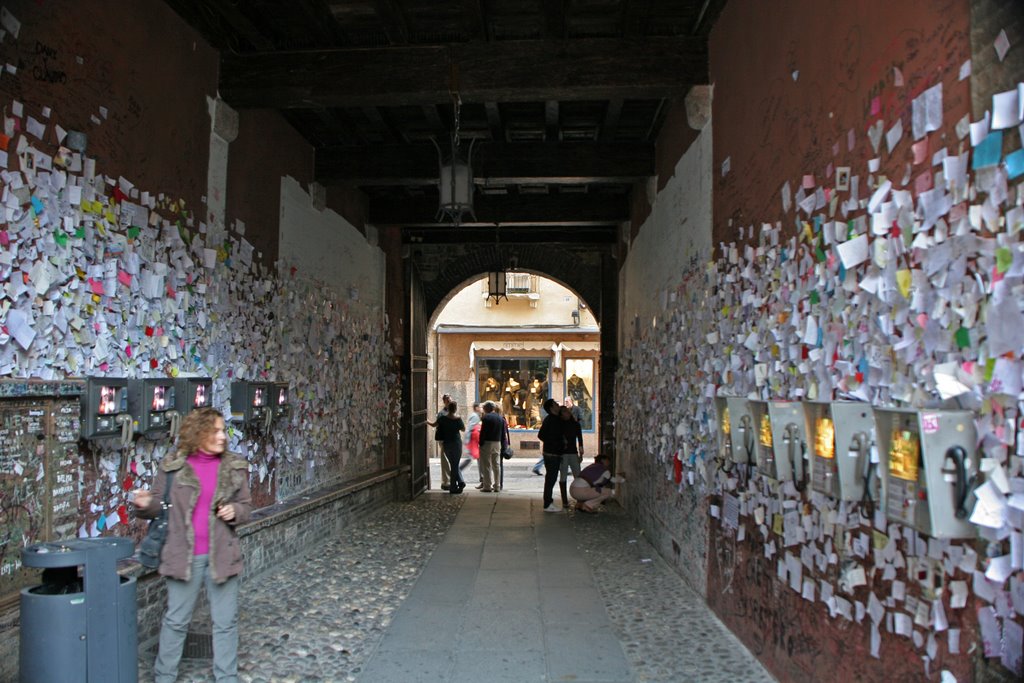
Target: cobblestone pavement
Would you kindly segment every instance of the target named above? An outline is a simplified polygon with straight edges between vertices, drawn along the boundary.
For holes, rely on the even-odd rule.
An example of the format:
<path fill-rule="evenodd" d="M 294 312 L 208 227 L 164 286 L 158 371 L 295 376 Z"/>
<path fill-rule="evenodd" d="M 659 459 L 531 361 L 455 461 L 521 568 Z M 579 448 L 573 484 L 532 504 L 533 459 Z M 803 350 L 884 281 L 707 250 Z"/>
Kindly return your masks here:
<path fill-rule="evenodd" d="M 297 559 L 275 571 L 263 574 L 242 585 L 240 617 L 240 680 L 249 683 L 323 683 L 360 680 L 360 670 L 379 643 L 393 616 L 458 512 L 465 497 L 432 492 L 408 503 L 395 503 L 346 530 L 341 537 L 327 540 L 319 554 Z M 771 682 L 773 678 L 652 549 L 624 510 L 613 503 L 597 515 L 567 514 L 584 551 L 634 674 L 633 680 L 641 682 Z M 506 470 L 506 492 L 510 495 L 540 495 L 542 480 L 530 474 L 527 460 L 515 459 Z M 210 660 L 183 659 L 178 682 L 196 683 L 212 681 Z M 140 682 L 152 681 L 153 651 L 140 656 Z M 434 482 L 438 481 L 437 464 L 434 460 Z M 469 495 L 484 495 L 467 488 Z M 466 476 L 471 488 L 475 478 Z"/>
<path fill-rule="evenodd" d="M 627 512 L 617 505 L 608 505 L 597 515 L 572 514 L 577 541 L 587 557 L 610 618 L 618 634 L 637 682 L 680 683 L 768 683 L 775 680 L 746 648 L 713 613 L 701 597 L 686 585 L 645 539 Z"/>

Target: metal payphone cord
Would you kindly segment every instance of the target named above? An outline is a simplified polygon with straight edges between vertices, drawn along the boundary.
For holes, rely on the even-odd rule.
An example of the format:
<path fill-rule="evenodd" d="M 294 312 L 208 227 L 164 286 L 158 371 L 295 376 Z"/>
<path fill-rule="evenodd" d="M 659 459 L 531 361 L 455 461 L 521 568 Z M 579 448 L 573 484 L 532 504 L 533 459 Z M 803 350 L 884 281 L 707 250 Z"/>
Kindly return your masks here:
<path fill-rule="evenodd" d="M 947 463 L 952 460 L 954 469 L 943 468 L 942 473 L 946 475 L 953 475 L 955 479 L 955 515 L 957 519 L 966 519 L 970 513 L 966 508 L 966 501 L 978 480 L 977 475 L 968 478 L 967 469 L 968 456 L 966 450 L 960 446 L 953 446 L 946 451 L 945 459 Z"/>
<path fill-rule="evenodd" d="M 867 442 L 867 438 L 860 433 L 853 435 L 851 442 L 851 446 L 858 452 L 861 457 L 866 456 L 862 473 L 862 491 L 861 502 L 868 514 L 873 516 L 875 501 L 871 491 L 871 483 L 877 471 L 877 463 L 873 462 L 870 455 L 870 447 Z"/>
<path fill-rule="evenodd" d="M 726 475 L 731 474 L 735 469 L 736 463 L 722 454 L 718 459 L 718 469 Z"/>
<path fill-rule="evenodd" d="M 119 415 L 115 418 L 115 422 L 121 426 L 121 431 L 120 444 L 122 448 L 126 448 L 131 445 L 134 437 L 134 423 L 131 414 L 124 413 Z"/>
<path fill-rule="evenodd" d="M 798 429 L 796 425 L 791 423 L 786 426 L 785 430 L 787 437 L 787 456 L 790 462 L 791 478 L 796 490 L 801 492 L 806 489 L 806 480 L 802 476 L 805 471 L 806 457 L 807 453 L 806 448 L 806 444 L 803 440 L 799 440 L 800 448 L 801 475 L 798 477 L 797 472 L 794 443 L 798 441 Z"/>
<path fill-rule="evenodd" d="M 746 467 L 740 469 L 738 476 L 740 483 L 745 490 L 748 486 L 750 477 L 754 466 L 753 447 L 753 431 L 749 427 L 743 430 L 744 438 L 743 443 L 746 456 Z"/>

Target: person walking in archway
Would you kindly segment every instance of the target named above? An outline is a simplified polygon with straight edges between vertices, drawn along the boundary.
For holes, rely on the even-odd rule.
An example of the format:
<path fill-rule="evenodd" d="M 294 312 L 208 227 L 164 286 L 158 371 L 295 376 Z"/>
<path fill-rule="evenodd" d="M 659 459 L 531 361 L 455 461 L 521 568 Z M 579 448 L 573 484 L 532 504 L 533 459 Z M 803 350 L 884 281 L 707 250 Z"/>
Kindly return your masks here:
<path fill-rule="evenodd" d="M 505 422 L 503 418 L 497 414 L 495 403 L 488 401 L 483 404 L 484 413 L 481 419 L 480 444 L 480 467 L 482 478 L 482 492 L 498 492 L 500 488 L 500 455 L 503 432 Z"/>
<path fill-rule="evenodd" d="M 560 416 L 557 401 L 549 398 L 544 404 L 544 409 L 548 414 L 544 419 L 537 436 L 542 443 L 542 456 L 544 460 L 545 474 L 543 502 L 545 512 L 558 512 L 563 509 L 553 504 L 553 491 L 554 485 L 558 478 L 566 439 L 564 423 Z"/>

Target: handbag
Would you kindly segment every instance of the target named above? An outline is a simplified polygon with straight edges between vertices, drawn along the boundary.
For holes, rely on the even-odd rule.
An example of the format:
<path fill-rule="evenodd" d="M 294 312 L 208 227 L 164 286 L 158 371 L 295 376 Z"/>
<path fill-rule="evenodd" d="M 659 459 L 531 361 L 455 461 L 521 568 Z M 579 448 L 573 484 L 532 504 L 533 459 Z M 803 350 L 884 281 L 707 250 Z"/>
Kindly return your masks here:
<path fill-rule="evenodd" d="M 501 457 L 507 460 L 513 458 L 514 454 L 514 451 L 510 443 L 502 447 L 501 452 Z"/>
<path fill-rule="evenodd" d="M 171 507 L 169 503 L 169 497 L 174 472 L 168 472 L 163 499 L 161 503 L 161 510 L 157 517 L 150 521 L 146 535 L 141 542 L 138 549 L 138 561 L 147 568 L 154 569 L 159 567 L 161 553 L 167 537 L 168 517 L 167 510 Z"/>

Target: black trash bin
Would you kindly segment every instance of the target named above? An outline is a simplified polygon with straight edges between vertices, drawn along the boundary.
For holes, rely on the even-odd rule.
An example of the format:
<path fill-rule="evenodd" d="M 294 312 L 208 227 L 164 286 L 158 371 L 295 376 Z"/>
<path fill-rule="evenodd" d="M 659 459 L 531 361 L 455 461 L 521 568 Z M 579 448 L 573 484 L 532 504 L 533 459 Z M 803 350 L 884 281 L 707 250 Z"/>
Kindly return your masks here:
<path fill-rule="evenodd" d="M 20 683 L 137 683 L 138 673 L 136 582 L 132 577 L 121 577 L 117 572 L 117 561 L 134 554 L 134 542 L 124 538 L 99 538 L 95 539 L 75 539 L 36 544 L 22 549 L 23 566 L 43 569 L 43 585 L 22 589 L 20 604 Z"/>

